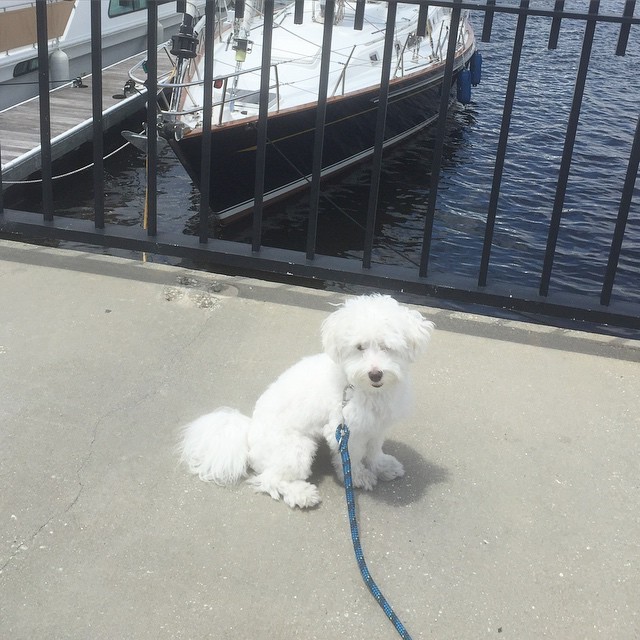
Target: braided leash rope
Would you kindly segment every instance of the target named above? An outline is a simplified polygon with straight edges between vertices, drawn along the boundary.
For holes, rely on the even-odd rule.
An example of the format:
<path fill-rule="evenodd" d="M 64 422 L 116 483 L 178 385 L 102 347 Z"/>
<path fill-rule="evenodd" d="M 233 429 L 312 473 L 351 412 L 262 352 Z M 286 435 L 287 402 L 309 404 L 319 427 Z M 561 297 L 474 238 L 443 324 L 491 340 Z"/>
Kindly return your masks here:
<path fill-rule="evenodd" d="M 343 422 L 336 430 L 336 437 L 339 447 L 344 475 L 344 482 L 351 533 L 356 560 L 363 579 L 372 594 L 396 629 L 399 635 L 405 640 L 411 640 L 411 637 L 383 595 L 371 575 L 366 564 L 360 541 L 359 531 L 356 516 L 356 511 L 351 471 L 351 463 L 348 449 L 349 429 Z"/>

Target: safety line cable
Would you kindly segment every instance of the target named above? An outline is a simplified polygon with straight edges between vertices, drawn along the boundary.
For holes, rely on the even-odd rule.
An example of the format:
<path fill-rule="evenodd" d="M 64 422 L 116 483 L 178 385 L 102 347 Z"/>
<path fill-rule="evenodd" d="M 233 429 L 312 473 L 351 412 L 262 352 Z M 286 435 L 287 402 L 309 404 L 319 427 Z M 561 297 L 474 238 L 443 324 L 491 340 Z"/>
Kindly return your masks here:
<path fill-rule="evenodd" d="M 93 162 L 82 167 L 53 177 L 52 180 L 56 180 L 71 176 L 93 167 L 95 163 Z M 36 179 L 32 180 L 10 181 L 3 181 L 3 185 L 32 184 L 37 184 L 42 183 L 42 179 Z M 103 157 L 103 160 L 107 160 L 122 150 L 131 143 L 127 141 L 122 145 L 113 151 Z"/>

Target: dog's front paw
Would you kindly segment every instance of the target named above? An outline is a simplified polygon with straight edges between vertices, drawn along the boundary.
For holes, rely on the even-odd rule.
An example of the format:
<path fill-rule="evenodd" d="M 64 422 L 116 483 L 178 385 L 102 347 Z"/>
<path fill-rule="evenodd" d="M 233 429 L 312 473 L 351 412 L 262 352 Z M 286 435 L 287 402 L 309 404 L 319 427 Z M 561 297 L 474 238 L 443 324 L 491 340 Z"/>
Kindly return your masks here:
<path fill-rule="evenodd" d="M 372 490 L 377 483 L 377 475 L 363 465 L 352 466 L 352 482 L 355 487 L 367 490 Z"/>
<path fill-rule="evenodd" d="M 303 480 L 282 480 L 276 475 L 267 473 L 263 473 L 249 478 L 247 482 L 257 492 L 266 493 L 276 500 L 282 499 L 285 504 L 292 508 L 308 508 L 313 507 L 322 502 L 317 486 Z"/>
<path fill-rule="evenodd" d="M 393 456 L 386 454 L 380 454 L 373 462 L 371 466 L 372 471 L 380 480 L 389 481 L 399 477 L 402 477 L 405 473 L 403 465 Z"/>
<path fill-rule="evenodd" d="M 310 508 L 315 506 L 321 502 L 321 498 L 318 490 L 316 486 L 310 483 L 302 481 L 289 482 L 287 487 L 282 493 L 282 499 L 289 507 Z"/>

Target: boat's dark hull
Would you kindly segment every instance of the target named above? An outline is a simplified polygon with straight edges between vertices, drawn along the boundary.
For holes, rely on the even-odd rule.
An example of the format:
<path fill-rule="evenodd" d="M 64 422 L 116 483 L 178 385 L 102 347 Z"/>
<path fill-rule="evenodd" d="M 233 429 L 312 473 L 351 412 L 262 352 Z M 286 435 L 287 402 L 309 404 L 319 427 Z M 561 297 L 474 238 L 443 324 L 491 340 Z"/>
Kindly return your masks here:
<path fill-rule="evenodd" d="M 257 120 L 246 123 L 227 124 L 212 128 L 210 207 L 222 221 L 228 221 L 252 209 L 255 189 Z M 270 115 L 268 121 L 264 191 L 264 201 L 269 202 L 309 185 L 312 171 L 316 110 L 314 105 Z M 327 103 L 323 150 L 323 176 L 331 175 L 371 155 L 374 145 L 379 88 L 333 99 Z M 415 77 L 393 82 L 390 87 L 385 130 L 385 145 L 395 144 L 436 120 L 440 105 L 443 82 L 443 70 L 442 66 Z M 196 184 L 200 185 L 202 135 L 192 135 L 172 144 Z M 457 59 L 454 78 L 466 61 L 466 56 Z"/>

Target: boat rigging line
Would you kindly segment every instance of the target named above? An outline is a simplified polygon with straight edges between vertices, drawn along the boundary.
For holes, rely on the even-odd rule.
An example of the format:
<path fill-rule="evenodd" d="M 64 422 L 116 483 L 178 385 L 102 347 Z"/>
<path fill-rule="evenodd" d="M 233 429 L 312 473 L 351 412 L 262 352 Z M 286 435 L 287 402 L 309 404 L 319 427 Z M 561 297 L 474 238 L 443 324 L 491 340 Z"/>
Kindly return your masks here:
<path fill-rule="evenodd" d="M 324 199 L 337 211 L 347 219 L 362 230 L 366 232 L 366 227 L 346 211 L 329 195 L 320 191 L 320 196 Z M 303 173 L 277 146 L 273 141 L 267 138 L 267 144 L 270 144 L 273 148 L 293 170 L 297 172 L 300 177 L 307 182 L 311 186 L 311 181 L 308 176 Z M 408 262 L 414 266 L 419 267 L 419 263 L 396 249 L 392 246 L 382 242 L 382 246 L 390 252 L 395 254 L 400 258 Z"/>

